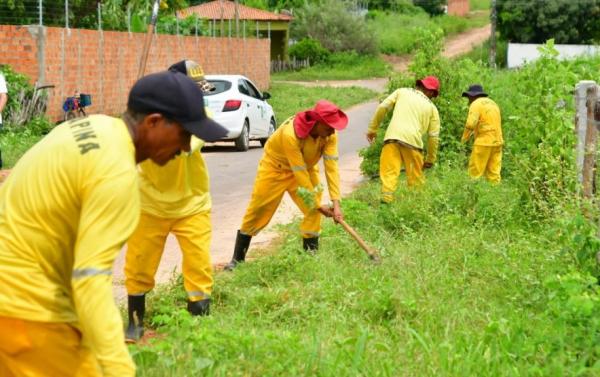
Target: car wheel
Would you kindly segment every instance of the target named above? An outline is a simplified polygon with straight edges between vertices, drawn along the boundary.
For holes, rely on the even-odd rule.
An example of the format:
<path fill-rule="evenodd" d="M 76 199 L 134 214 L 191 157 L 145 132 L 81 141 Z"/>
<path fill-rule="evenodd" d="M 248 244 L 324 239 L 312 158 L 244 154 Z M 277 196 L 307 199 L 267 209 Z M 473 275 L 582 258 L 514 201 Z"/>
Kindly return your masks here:
<path fill-rule="evenodd" d="M 238 151 L 247 151 L 249 148 L 249 124 L 248 120 L 245 120 L 242 131 L 241 132 L 239 136 L 235 141 L 235 146 Z"/>
<path fill-rule="evenodd" d="M 261 146 L 264 147 L 270 136 L 275 132 L 276 124 L 275 119 L 273 118 L 271 118 L 269 126 L 268 134 L 266 138 L 260 140 Z"/>

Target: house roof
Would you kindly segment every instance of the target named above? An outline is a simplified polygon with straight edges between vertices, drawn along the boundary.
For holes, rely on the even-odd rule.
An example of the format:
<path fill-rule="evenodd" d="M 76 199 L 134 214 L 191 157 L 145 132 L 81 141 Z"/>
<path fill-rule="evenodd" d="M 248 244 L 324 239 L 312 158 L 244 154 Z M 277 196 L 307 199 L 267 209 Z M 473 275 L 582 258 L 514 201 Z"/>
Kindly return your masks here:
<path fill-rule="evenodd" d="M 223 20 L 235 19 L 235 4 L 233 1 L 225 0 L 216 0 L 210 2 L 201 4 L 183 9 L 178 12 L 180 17 L 185 17 L 196 14 L 201 18 Z M 242 20 L 265 21 L 291 21 L 294 17 L 287 15 L 274 13 L 238 4 L 239 19 Z"/>

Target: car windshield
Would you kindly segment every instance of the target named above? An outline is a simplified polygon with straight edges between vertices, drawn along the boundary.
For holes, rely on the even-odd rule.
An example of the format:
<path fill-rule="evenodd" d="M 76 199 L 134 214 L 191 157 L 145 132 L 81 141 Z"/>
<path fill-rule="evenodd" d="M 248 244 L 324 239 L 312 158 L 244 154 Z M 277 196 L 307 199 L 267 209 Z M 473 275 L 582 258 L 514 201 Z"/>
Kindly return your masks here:
<path fill-rule="evenodd" d="M 206 80 L 210 83 L 214 85 L 216 89 L 215 90 L 205 94 L 206 96 L 219 94 L 224 92 L 230 89 L 232 85 L 232 83 L 228 81 L 224 80 Z"/>

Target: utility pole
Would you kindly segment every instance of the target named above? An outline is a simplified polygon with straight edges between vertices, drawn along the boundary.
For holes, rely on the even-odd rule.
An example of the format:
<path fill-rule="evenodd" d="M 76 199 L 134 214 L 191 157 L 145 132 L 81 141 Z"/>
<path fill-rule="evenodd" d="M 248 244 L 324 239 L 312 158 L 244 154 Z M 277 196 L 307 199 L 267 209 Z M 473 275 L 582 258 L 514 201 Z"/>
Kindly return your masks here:
<path fill-rule="evenodd" d="M 496 68 L 496 35 L 497 13 L 496 0 L 491 0 L 491 14 L 490 12 L 491 24 L 490 47 L 489 63 L 492 68 Z"/>

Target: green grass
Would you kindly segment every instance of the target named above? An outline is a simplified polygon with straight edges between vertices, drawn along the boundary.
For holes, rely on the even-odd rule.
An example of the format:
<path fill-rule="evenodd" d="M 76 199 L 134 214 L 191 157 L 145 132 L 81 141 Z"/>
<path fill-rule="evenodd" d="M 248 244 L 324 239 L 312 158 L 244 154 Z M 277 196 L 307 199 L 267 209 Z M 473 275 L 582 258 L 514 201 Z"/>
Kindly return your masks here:
<path fill-rule="evenodd" d="M 423 30 L 441 29 L 444 31 L 444 35 L 448 36 L 466 31 L 470 29 L 483 26 L 489 23 L 488 12 L 482 12 L 465 17 L 449 16 L 446 15 L 432 18 L 424 12 L 418 12 L 414 14 L 407 14 L 372 11 L 370 15 L 369 25 L 377 36 L 379 48 L 382 53 L 396 55 L 408 54 L 414 52 L 418 45 Z"/>
<path fill-rule="evenodd" d="M 3 165 L 3 169 L 12 168 L 23 154 L 43 137 L 41 133 L 28 130 L 16 131 L 11 131 L 5 130 L 0 133 L 0 150 L 2 154 Z"/>
<path fill-rule="evenodd" d="M 469 1 L 470 5 L 470 10 L 473 11 L 486 10 L 490 10 L 491 5 L 491 1 L 489 0 L 471 0 Z"/>
<path fill-rule="evenodd" d="M 326 87 L 305 87 L 291 84 L 273 83 L 269 91 L 273 97 L 268 102 L 273 106 L 276 117 L 279 124 L 295 113 L 307 109 L 312 108 L 319 99 L 326 99 L 336 104 L 342 108 L 347 108 L 353 105 L 364 102 L 376 97 L 377 93 L 368 89 L 359 87 L 340 88 Z"/>
<path fill-rule="evenodd" d="M 369 78 L 384 77 L 388 76 L 390 72 L 390 66 L 378 56 L 370 56 L 358 55 L 354 53 L 338 53 L 332 55 L 327 63 L 318 64 L 308 68 L 297 71 L 285 71 L 276 73 L 271 75 L 271 79 L 275 81 L 304 81 L 327 80 L 348 80 Z"/>
<path fill-rule="evenodd" d="M 378 183 L 367 184 L 343 203 L 346 219 L 366 240 L 383 254 L 383 263 L 375 266 L 344 231 L 326 219 L 319 253 L 314 258 L 303 252 L 295 224 L 283 230 L 281 248 L 273 254 L 240 266 L 234 273 L 218 273 L 211 317 L 191 318 L 185 311 L 185 295 L 179 281 L 151 298 L 149 316 L 161 335 L 150 345 L 131 348 L 140 376 L 438 376 L 591 376 L 600 373 L 598 340 L 600 307 L 593 279 L 573 271 L 571 253 L 584 249 L 590 237 L 584 222 L 547 219 L 543 222 L 531 222 L 521 210 L 520 188 L 508 180 L 498 187 L 469 181 L 463 168 L 440 166 L 429 173 L 427 185 L 420 191 L 407 191 L 402 181 L 396 203 L 388 207 L 378 204 Z M 570 220 L 570 209 L 565 206 L 564 217 Z"/>

